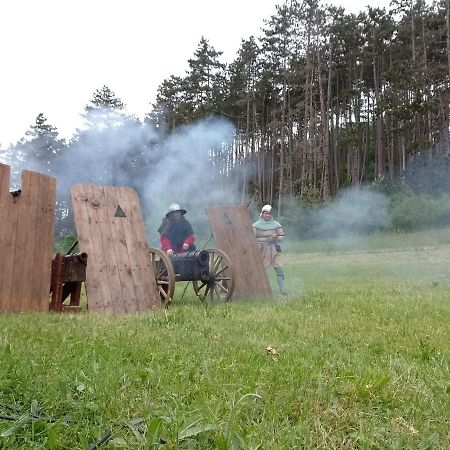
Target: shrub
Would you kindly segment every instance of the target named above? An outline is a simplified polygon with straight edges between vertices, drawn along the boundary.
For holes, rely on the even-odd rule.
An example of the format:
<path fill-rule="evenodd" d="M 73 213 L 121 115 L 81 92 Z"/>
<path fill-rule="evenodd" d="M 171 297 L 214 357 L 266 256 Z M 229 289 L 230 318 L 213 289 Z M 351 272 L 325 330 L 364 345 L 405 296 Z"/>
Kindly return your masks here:
<path fill-rule="evenodd" d="M 421 229 L 431 227 L 441 227 L 450 224 L 450 195 L 443 195 L 436 197 L 426 194 L 416 194 L 411 192 L 407 193 L 399 193 L 391 197 L 390 209 L 391 225 L 394 231 L 408 231 Z"/>

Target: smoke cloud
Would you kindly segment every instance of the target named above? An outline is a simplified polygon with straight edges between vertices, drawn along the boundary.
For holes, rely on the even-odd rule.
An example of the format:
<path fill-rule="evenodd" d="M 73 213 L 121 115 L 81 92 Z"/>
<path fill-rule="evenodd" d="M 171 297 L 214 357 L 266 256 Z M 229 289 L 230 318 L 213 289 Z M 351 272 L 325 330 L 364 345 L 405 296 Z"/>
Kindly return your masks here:
<path fill-rule="evenodd" d="M 222 118 L 211 117 L 190 125 L 183 126 L 168 135 L 150 123 L 143 123 L 113 111 L 93 110 L 87 117 L 90 126 L 85 130 L 80 130 L 69 144 L 68 149 L 52 159 L 50 170 L 45 159 L 24 158 L 23 167 L 15 167 L 17 173 L 23 168 L 49 174 L 57 178 L 58 201 L 64 205 L 62 214 L 70 223 L 70 187 L 78 183 L 91 183 L 116 186 L 128 186 L 134 188 L 138 193 L 152 245 L 158 245 L 157 228 L 170 203 L 179 202 L 183 208 L 188 210 L 187 216 L 197 233 L 209 234 L 209 226 L 206 219 L 205 206 L 236 203 L 238 190 L 232 175 L 223 177 L 224 171 L 223 162 L 232 158 L 234 130 L 232 123 Z M 62 232 L 68 231 L 65 225 Z"/>

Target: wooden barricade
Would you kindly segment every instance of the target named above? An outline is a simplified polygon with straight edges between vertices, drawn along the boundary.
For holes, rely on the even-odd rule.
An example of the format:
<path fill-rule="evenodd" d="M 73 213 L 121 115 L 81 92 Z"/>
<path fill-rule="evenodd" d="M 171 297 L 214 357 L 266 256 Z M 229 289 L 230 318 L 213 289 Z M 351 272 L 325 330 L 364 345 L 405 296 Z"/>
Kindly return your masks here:
<path fill-rule="evenodd" d="M 79 184 L 72 187 L 71 192 L 73 211 L 80 251 L 86 252 L 89 256 L 85 283 L 89 310 L 115 314 L 130 314 L 148 311 L 149 309 L 162 306 L 148 249 L 147 237 L 142 217 L 138 196 L 132 188 L 104 186 L 92 184 Z"/>
<path fill-rule="evenodd" d="M 231 260 L 235 276 L 235 290 L 233 295 L 233 299 L 256 297 L 269 297 L 273 295 L 266 271 L 263 266 L 263 264 L 256 239 L 253 231 L 252 224 L 248 210 L 245 205 L 238 205 L 236 206 L 216 206 L 207 208 L 206 212 L 212 228 L 218 248 L 222 250 L 228 255 Z"/>
<path fill-rule="evenodd" d="M 26 170 L 22 171 L 21 190 L 9 193 L 10 167 L 0 163 L 0 312 L 15 312 L 48 311 L 49 305 L 49 289 L 50 283 L 52 238 L 53 232 L 56 191 L 56 182 L 55 178 Z"/>

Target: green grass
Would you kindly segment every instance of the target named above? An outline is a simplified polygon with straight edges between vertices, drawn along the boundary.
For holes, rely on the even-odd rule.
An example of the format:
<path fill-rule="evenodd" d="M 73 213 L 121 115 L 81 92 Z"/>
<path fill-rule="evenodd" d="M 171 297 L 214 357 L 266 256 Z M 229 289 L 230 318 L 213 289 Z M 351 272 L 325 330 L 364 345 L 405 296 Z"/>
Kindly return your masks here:
<path fill-rule="evenodd" d="M 0 414 L 16 417 L 16 421 L 0 420 L 0 448 L 87 449 L 109 430 L 113 438 L 101 448 L 222 449 L 240 448 L 247 449 L 325 448 L 330 449 L 449 449 L 450 438 L 450 245 L 449 232 L 428 233 L 428 242 L 417 240 L 418 234 L 377 236 L 371 247 L 324 250 L 325 243 L 295 243 L 291 247 L 302 252 L 285 252 L 286 277 L 291 296 L 285 301 L 277 297 L 270 301 L 239 302 L 211 307 L 196 301 L 190 287 L 182 300 L 183 284 L 177 285 L 177 295 L 170 309 L 136 317 L 114 317 L 85 314 L 74 316 L 50 314 L 0 315 Z M 275 355 L 265 351 L 269 345 L 277 351 Z"/>

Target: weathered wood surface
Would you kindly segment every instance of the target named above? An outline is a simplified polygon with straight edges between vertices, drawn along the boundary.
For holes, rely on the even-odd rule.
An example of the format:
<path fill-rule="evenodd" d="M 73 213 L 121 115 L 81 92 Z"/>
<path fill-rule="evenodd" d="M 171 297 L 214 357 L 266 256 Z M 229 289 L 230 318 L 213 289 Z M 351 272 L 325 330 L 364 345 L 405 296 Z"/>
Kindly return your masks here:
<path fill-rule="evenodd" d="M 14 196 L 9 192 L 10 174 L 10 167 L 0 163 L 0 312 L 15 312 L 48 311 L 49 305 L 49 292 L 51 271 L 52 245 L 56 192 L 56 178 L 25 170 L 22 172 L 21 187 L 21 195 Z"/>
<path fill-rule="evenodd" d="M 71 188 L 72 204 L 80 251 L 87 252 L 89 256 L 86 278 L 86 287 L 89 310 L 115 314 L 132 314 L 147 311 L 153 308 L 162 306 L 148 249 L 147 237 L 137 194 L 133 189 L 124 187 L 115 187 L 90 184 L 78 184 Z"/>
<path fill-rule="evenodd" d="M 235 290 L 233 295 L 233 299 L 249 298 L 254 297 L 269 297 L 273 295 L 266 271 L 263 266 L 262 260 L 256 239 L 253 231 L 252 224 L 248 210 L 245 205 L 238 205 L 236 206 L 216 206 L 207 208 L 206 212 L 212 228 L 218 248 L 226 253 L 230 258 L 233 266 L 235 277 Z"/>

